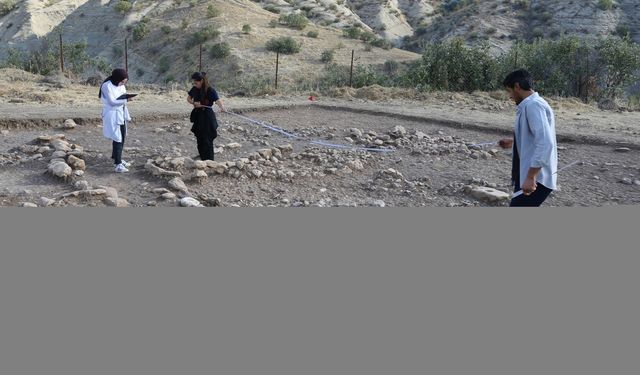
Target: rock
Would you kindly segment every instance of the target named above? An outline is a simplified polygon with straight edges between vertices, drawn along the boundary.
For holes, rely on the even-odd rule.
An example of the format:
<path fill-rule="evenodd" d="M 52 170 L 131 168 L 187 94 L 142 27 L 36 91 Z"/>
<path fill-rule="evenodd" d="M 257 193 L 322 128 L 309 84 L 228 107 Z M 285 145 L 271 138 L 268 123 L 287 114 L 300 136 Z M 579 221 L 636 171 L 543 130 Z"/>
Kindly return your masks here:
<path fill-rule="evenodd" d="M 75 128 L 77 125 L 73 119 L 69 119 L 65 120 L 62 126 L 62 129 L 68 130 L 72 129 L 76 129 Z"/>
<path fill-rule="evenodd" d="M 385 201 L 377 199 L 379 200 L 372 200 L 368 203 L 372 206 L 377 207 L 386 207 Z"/>
<path fill-rule="evenodd" d="M 85 170 L 86 166 L 85 161 L 73 155 L 69 155 L 67 159 L 67 161 L 68 165 L 72 167 L 75 170 Z"/>
<path fill-rule="evenodd" d="M 360 138 L 364 135 L 363 134 L 361 130 L 356 128 L 351 128 L 349 131 L 350 135 L 355 137 Z"/>
<path fill-rule="evenodd" d="M 20 151 L 21 151 L 28 154 L 33 154 L 38 152 L 39 146 L 35 145 L 23 145 L 20 147 Z"/>
<path fill-rule="evenodd" d="M 74 172 L 73 170 L 73 175 L 79 177 L 85 176 L 84 175 L 85 172 L 82 170 L 75 170 Z"/>
<path fill-rule="evenodd" d="M 251 171 L 252 176 L 258 178 L 260 178 L 263 174 L 263 172 L 261 170 L 255 169 Z"/>
<path fill-rule="evenodd" d="M 156 128 L 152 131 L 157 134 L 164 133 L 166 132 L 166 130 L 162 128 Z"/>
<path fill-rule="evenodd" d="M 203 205 L 197 200 L 193 198 L 189 197 L 185 197 L 180 200 L 180 205 L 183 207 L 203 207 Z"/>
<path fill-rule="evenodd" d="M 47 207 L 53 205 L 55 202 L 55 200 L 45 197 L 40 197 L 38 202 L 40 206 L 45 207 Z"/>
<path fill-rule="evenodd" d="M 172 159 L 170 163 L 172 167 L 176 168 L 183 167 L 185 164 L 186 158 L 184 157 L 177 157 L 177 158 Z"/>
<path fill-rule="evenodd" d="M 195 172 L 191 177 L 192 180 L 196 180 L 201 183 L 202 182 L 208 178 L 208 176 L 206 172 L 202 170 L 199 169 L 195 171 Z"/>
<path fill-rule="evenodd" d="M 122 208 L 127 207 L 129 207 L 130 204 L 129 203 L 126 199 L 120 198 L 118 198 L 116 207 Z"/>
<path fill-rule="evenodd" d="M 207 167 L 213 170 L 216 174 L 224 174 L 228 169 L 228 167 L 224 164 L 212 160 L 208 160 L 205 162 Z"/>
<path fill-rule="evenodd" d="M 188 192 L 188 189 L 185 183 L 179 178 L 178 177 L 171 179 L 168 183 L 169 187 L 175 190 L 182 192 Z"/>
<path fill-rule="evenodd" d="M 35 204 L 30 202 L 25 202 L 21 204 L 21 207 L 36 208 L 39 206 Z"/>
<path fill-rule="evenodd" d="M 67 152 L 72 150 L 68 142 L 62 139 L 55 139 L 51 141 L 51 146 L 57 151 L 62 151 Z"/>
<path fill-rule="evenodd" d="M 80 190 L 89 190 L 90 188 L 90 187 L 89 183 L 85 180 L 80 180 L 82 181 L 76 181 L 74 184 L 74 188 Z"/>
<path fill-rule="evenodd" d="M 257 151 L 264 159 L 268 160 L 272 158 L 273 154 L 272 150 L 270 149 L 261 149 Z"/>
<path fill-rule="evenodd" d="M 416 131 L 415 135 L 418 140 L 427 139 L 430 137 L 426 134 L 420 131 Z"/>
<path fill-rule="evenodd" d="M 166 170 L 157 166 L 153 164 L 154 163 L 150 161 L 145 164 L 145 170 L 146 170 L 150 173 L 155 176 L 164 176 L 175 177 L 180 176 L 183 174 L 180 172 L 176 171 L 172 171 Z"/>
<path fill-rule="evenodd" d="M 492 156 L 495 156 L 499 154 L 499 150 L 497 149 L 491 149 L 487 152 Z"/>
<path fill-rule="evenodd" d="M 57 163 L 50 164 L 48 167 L 48 171 L 53 175 L 59 178 L 61 178 L 65 179 L 70 177 L 72 173 L 72 168 L 64 162 L 55 162 Z"/>
<path fill-rule="evenodd" d="M 52 150 L 47 146 L 42 146 L 37 149 L 37 153 L 44 154 L 46 154 Z"/>
<path fill-rule="evenodd" d="M 207 164 L 205 161 L 197 160 L 199 161 L 194 161 L 193 166 L 193 168 L 201 170 L 205 170 L 203 169 L 207 168 Z"/>
<path fill-rule="evenodd" d="M 157 201 L 152 200 L 152 201 L 147 202 L 146 205 L 150 207 L 154 207 L 157 206 Z"/>
<path fill-rule="evenodd" d="M 400 138 L 404 137 L 407 133 L 406 129 L 404 127 L 400 126 L 395 126 L 388 134 L 395 138 Z"/>
<path fill-rule="evenodd" d="M 104 204 L 110 207 L 117 207 L 118 203 L 117 199 L 109 198 L 111 197 L 106 197 L 103 201 Z"/>
<path fill-rule="evenodd" d="M 53 158 L 57 158 L 64 159 L 67 155 L 68 154 L 64 151 L 55 151 L 52 155 L 51 157 Z"/>
<path fill-rule="evenodd" d="M 633 185 L 634 182 L 629 178 L 622 178 L 620 181 L 620 183 L 627 185 Z"/>
<path fill-rule="evenodd" d="M 242 145 L 236 142 L 233 142 L 223 146 L 226 148 L 235 149 L 243 147 L 242 146 Z"/>
<path fill-rule="evenodd" d="M 640 186 L 640 180 L 635 180 L 634 183 L 634 185 L 639 186 Z"/>
<path fill-rule="evenodd" d="M 613 151 L 623 153 L 630 152 L 631 150 L 630 148 L 624 147 L 619 147 L 621 148 L 617 148 Z"/>
<path fill-rule="evenodd" d="M 286 145 L 277 146 L 277 148 L 281 151 L 284 156 L 287 156 L 291 154 L 294 150 L 293 145 L 289 144 L 284 144 Z"/>
<path fill-rule="evenodd" d="M 364 170 L 364 166 L 362 162 L 359 160 L 351 160 L 346 163 L 346 166 L 350 168 L 351 170 L 358 171 Z"/>
<path fill-rule="evenodd" d="M 88 190 L 81 190 L 75 191 L 68 193 L 62 195 L 63 198 L 70 197 L 75 197 L 82 196 L 89 197 L 102 195 L 106 195 L 107 191 L 104 189 L 92 189 Z"/>
<path fill-rule="evenodd" d="M 9 135 L 9 131 L 7 130 L 0 130 L 0 134 L 4 136 Z"/>
<path fill-rule="evenodd" d="M 239 170 L 243 170 L 245 166 L 245 162 L 242 160 L 237 160 L 235 165 Z"/>
<path fill-rule="evenodd" d="M 476 186 L 470 188 L 470 194 L 477 199 L 489 202 L 496 202 L 503 201 L 511 199 L 511 195 L 502 191 L 493 188 L 487 187 L 482 187 Z"/>
<path fill-rule="evenodd" d="M 165 193 L 164 192 L 161 196 L 162 199 L 167 200 L 175 200 L 177 198 L 176 194 L 169 192 Z"/>
<path fill-rule="evenodd" d="M 156 194 L 161 194 L 170 193 L 170 191 L 168 189 L 164 188 L 156 188 L 151 191 Z"/>

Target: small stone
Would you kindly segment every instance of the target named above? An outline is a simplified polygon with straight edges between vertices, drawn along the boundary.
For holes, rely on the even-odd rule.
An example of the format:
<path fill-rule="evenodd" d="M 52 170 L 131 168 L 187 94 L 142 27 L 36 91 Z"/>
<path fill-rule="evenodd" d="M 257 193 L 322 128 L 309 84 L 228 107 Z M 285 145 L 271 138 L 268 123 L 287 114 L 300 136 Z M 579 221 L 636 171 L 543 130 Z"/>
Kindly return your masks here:
<path fill-rule="evenodd" d="M 152 131 L 157 134 L 164 133 L 166 132 L 166 130 L 162 128 L 156 128 Z"/>
<path fill-rule="evenodd" d="M 4 136 L 9 135 L 9 131 L 7 130 L 0 130 L 0 134 Z"/>
<path fill-rule="evenodd" d="M 627 185 L 633 185 L 634 182 L 629 178 L 622 178 L 620 181 L 620 183 Z"/>
<path fill-rule="evenodd" d="M 39 206 L 35 204 L 30 202 L 25 202 L 23 203 L 22 203 L 21 207 L 36 208 Z"/>
<path fill-rule="evenodd" d="M 74 188 L 80 190 L 89 190 L 90 188 L 90 187 L 89 183 L 85 180 L 80 180 L 82 181 L 76 181 L 74 184 Z"/>
<path fill-rule="evenodd" d="M 640 186 L 640 180 L 637 179 L 634 181 L 634 185 L 639 186 Z"/>
<path fill-rule="evenodd" d="M 209 160 L 205 161 L 207 168 L 213 169 L 213 171 L 217 174 L 224 174 L 227 170 L 228 168 L 226 164 L 223 164 L 212 160 Z"/>
<path fill-rule="evenodd" d="M 242 160 L 237 160 L 235 165 L 239 170 L 243 170 L 245 166 L 245 162 Z"/>
<path fill-rule="evenodd" d="M 263 175 L 263 172 L 261 170 L 255 169 L 251 171 L 251 173 L 254 177 L 259 178 Z"/>
<path fill-rule="evenodd" d="M 204 170 L 206 167 L 207 169 L 207 164 L 205 161 L 197 160 L 198 161 L 194 161 L 193 166 L 195 169 Z"/>
<path fill-rule="evenodd" d="M 349 134 L 358 138 L 362 137 L 363 134 L 361 130 L 356 128 L 352 128 L 348 131 L 351 133 Z"/>
<path fill-rule="evenodd" d="M 191 197 L 185 197 L 180 200 L 180 205 L 183 207 L 203 207 L 203 205 L 197 200 Z"/>
<path fill-rule="evenodd" d="M 55 176 L 61 178 L 65 179 L 71 176 L 72 172 L 72 168 L 64 162 L 55 162 L 57 163 L 50 164 L 48 168 L 48 171 Z"/>
<path fill-rule="evenodd" d="M 418 140 L 427 139 L 430 137 L 426 134 L 420 131 L 416 131 L 415 135 Z"/>
<path fill-rule="evenodd" d="M 52 154 L 52 158 L 59 158 L 64 159 L 66 157 L 67 153 L 64 151 L 56 151 Z"/>
<path fill-rule="evenodd" d="M 593 176 L 593 179 L 596 180 L 600 180 L 600 177 L 598 176 Z"/>
<path fill-rule="evenodd" d="M 404 127 L 400 126 L 396 126 L 388 133 L 395 138 L 400 138 L 404 137 L 407 133 L 406 129 Z"/>
<path fill-rule="evenodd" d="M 382 200 L 378 200 L 380 199 L 376 200 L 372 200 L 370 203 L 371 206 L 378 207 L 386 207 L 386 203 Z"/>
<path fill-rule="evenodd" d="M 175 190 L 177 190 L 181 192 L 188 192 L 188 189 L 186 185 L 182 179 L 175 177 L 168 182 L 169 187 Z"/>
<path fill-rule="evenodd" d="M 192 179 L 197 181 L 202 182 L 208 178 L 208 176 L 206 172 L 202 170 L 199 169 L 195 171 L 196 172 L 192 175 Z"/>
<path fill-rule="evenodd" d="M 51 141 L 51 146 L 57 151 L 62 151 L 67 152 L 72 150 L 69 144 L 69 143 L 64 140 L 60 139 L 53 139 L 55 140 Z"/>
<path fill-rule="evenodd" d="M 619 147 L 621 148 L 617 148 L 613 151 L 623 153 L 630 152 L 631 150 L 630 148 L 626 147 Z"/>
<path fill-rule="evenodd" d="M 62 126 L 62 128 L 66 130 L 75 129 L 75 128 L 77 125 L 73 119 L 68 119 L 66 120 L 65 120 Z"/>
<path fill-rule="evenodd" d="M 348 167 L 352 170 L 359 171 L 364 170 L 364 166 L 362 162 L 359 160 L 351 160 L 347 162 L 346 165 Z"/>
<path fill-rule="evenodd" d="M 120 198 L 118 198 L 116 207 L 122 208 L 127 207 L 129 207 L 130 204 L 129 203 L 126 199 Z"/>
<path fill-rule="evenodd" d="M 236 142 L 232 142 L 234 143 L 230 143 L 224 146 L 226 148 L 234 149 L 241 148 L 242 146 L 242 145 Z"/>
<path fill-rule="evenodd" d="M 150 207 L 154 207 L 157 206 L 157 201 L 152 200 L 152 201 L 147 202 L 146 205 Z"/>
<path fill-rule="evenodd" d="M 498 149 L 491 149 L 487 152 L 492 156 L 494 156 L 498 155 L 499 151 Z"/>
<path fill-rule="evenodd" d="M 171 192 L 166 192 L 168 193 L 163 193 L 161 196 L 162 199 L 167 200 L 175 200 L 177 198 L 176 194 L 175 194 Z"/>
<path fill-rule="evenodd" d="M 85 170 L 86 166 L 85 161 L 75 156 L 71 155 L 69 155 L 67 159 L 67 161 L 68 165 L 72 167 L 75 170 Z"/>
<path fill-rule="evenodd" d="M 161 194 L 170 193 L 170 191 L 168 189 L 164 188 L 156 188 L 151 191 L 156 194 Z"/>
<path fill-rule="evenodd" d="M 39 205 L 43 207 L 46 207 L 50 206 L 55 203 L 55 200 L 45 197 L 40 197 L 38 201 Z"/>
<path fill-rule="evenodd" d="M 269 160 L 273 155 L 273 153 L 271 149 L 260 149 L 262 150 L 258 150 L 258 152 L 264 159 Z"/>
<path fill-rule="evenodd" d="M 80 177 L 84 176 L 85 172 L 82 170 L 76 170 L 72 172 L 74 176 Z"/>
<path fill-rule="evenodd" d="M 380 139 L 375 139 L 373 143 L 378 146 L 384 145 L 384 141 Z"/>

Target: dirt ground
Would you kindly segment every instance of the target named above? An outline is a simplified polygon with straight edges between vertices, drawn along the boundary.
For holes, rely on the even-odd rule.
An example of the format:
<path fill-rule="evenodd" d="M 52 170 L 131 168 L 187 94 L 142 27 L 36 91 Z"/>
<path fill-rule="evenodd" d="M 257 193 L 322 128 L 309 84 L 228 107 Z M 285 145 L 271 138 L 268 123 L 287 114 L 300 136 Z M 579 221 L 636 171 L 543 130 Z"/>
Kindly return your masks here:
<path fill-rule="evenodd" d="M 163 107 L 160 113 L 131 106 L 131 113 L 141 119 L 131 124 L 125 147 L 125 159 L 133 161 L 130 173 L 115 175 L 110 157 L 110 144 L 102 135 L 101 126 L 95 115 L 87 116 L 97 108 L 85 108 L 74 116 L 67 116 L 74 108 L 33 107 L 22 111 L 1 105 L 3 133 L 0 137 L 0 205 L 105 206 L 171 206 L 188 205 L 183 198 L 190 197 L 205 206 L 451 206 L 505 206 L 509 200 L 491 201 L 477 197 L 470 191 L 477 187 L 487 187 L 510 193 L 510 153 L 490 147 L 479 149 L 472 144 L 496 140 L 508 134 L 510 114 L 506 108 L 503 115 L 479 111 L 478 115 L 460 123 L 465 112 L 449 114 L 448 119 L 440 112 L 424 113 L 425 107 L 356 100 L 302 105 L 304 100 L 276 99 L 228 100 L 229 108 L 299 135 L 301 139 L 291 139 L 229 114 L 219 114 L 220 134 L 216 141 L 216 163 L 205 165 L 194 160 L 197 153 L 184 105 L 178 102 Z M 582 206 L 635 205 L 640 203 L 640 143 L 632 124 L 628 125 L 631 136 L 627 138 L 616 132 L 611 138 L 606 130 L 593 126 L 578 134 L 571 133 L 573 124 L 559 128 L 559 166 L 579 162 L 559 174 L 560 189 L 547 200 L 546 206 Z M 36 149 L 48 145 L 35 141 L 40 135 L 64 134 L 66 141 L 86 163 L 84 174 L 61 179 L 46 173 L 54 148 L 39 154 Z M 393 152 L 369 152 L 319 147 L 309 143 L 313 139 L 356 147 L 391 148 Z M 56 128 L 64 117 L 76 118 L 78 126 L 67 130 Z M 35 110 L 46 112 L 44 116 L 34 115 Z M 501 120 L 491 124 L 492 115 Z M 176 184 L 176 176 L 186 184 Z M 14 118 L 5 117 L 10 110 Z"/>

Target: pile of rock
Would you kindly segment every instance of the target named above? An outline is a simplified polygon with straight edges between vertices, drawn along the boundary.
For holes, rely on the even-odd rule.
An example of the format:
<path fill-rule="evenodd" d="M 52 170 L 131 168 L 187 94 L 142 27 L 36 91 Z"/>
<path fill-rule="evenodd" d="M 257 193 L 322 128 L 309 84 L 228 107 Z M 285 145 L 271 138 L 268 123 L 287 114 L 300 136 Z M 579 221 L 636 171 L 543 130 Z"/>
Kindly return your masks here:
<path fill-rule="evenodd" d="M 22 146 L 23 151 L 28 152 L 33 152 L 37 155 L 46 155 L 52 152 L 47 169 L 49 173 L 58 178 L 66 180 L 76 176 L 83 176 L 87 165 L 83 159 L 84 155 L 84 151 L 82 147 L 67 141 L 64 134 L 58 134 L 56 135 L 49 135 L 41 136 L 34 140 L 33 145 L 26 145 Z"/>

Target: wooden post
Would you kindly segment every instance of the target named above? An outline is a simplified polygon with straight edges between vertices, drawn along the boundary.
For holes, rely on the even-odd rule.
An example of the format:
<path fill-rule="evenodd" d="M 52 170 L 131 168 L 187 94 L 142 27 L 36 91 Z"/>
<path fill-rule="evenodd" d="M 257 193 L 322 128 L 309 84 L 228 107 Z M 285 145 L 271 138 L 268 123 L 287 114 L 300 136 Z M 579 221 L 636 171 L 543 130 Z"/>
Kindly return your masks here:
<path fill-rule="evenodd" d="M 63 44 L 62 35 L 60 32 L 59 37 L 59 44 L 60 62 L 60 68 L 62 73 L 64 73 L 64 65 L 63 48 Z"/>
<path fill-rule="evenodd" d="M 350 71 L 349 86 L 352 87 L 353 87 L 352 83 L 353 73 L 354 55 L 354 50 L 352 50 L 351 62 L 350 67 Z"/>
<path fill-rule="evenodd" d="M 199 49 L 199 72 L 202 72 L 202 44 L 200 44 Z"/>
<path fill-rule="evenodd" d="M 128 74 L 128 46 L 127 35 L 125 35 L 125 70 Z"/>
<path fill-rule="evenodd" d="M 276 56 L 276 63 L 275 80 L 275 88 L 277 91 L 278 87 L 278 79 L 279 61 L 279 54 L 277 51 Z"/>

